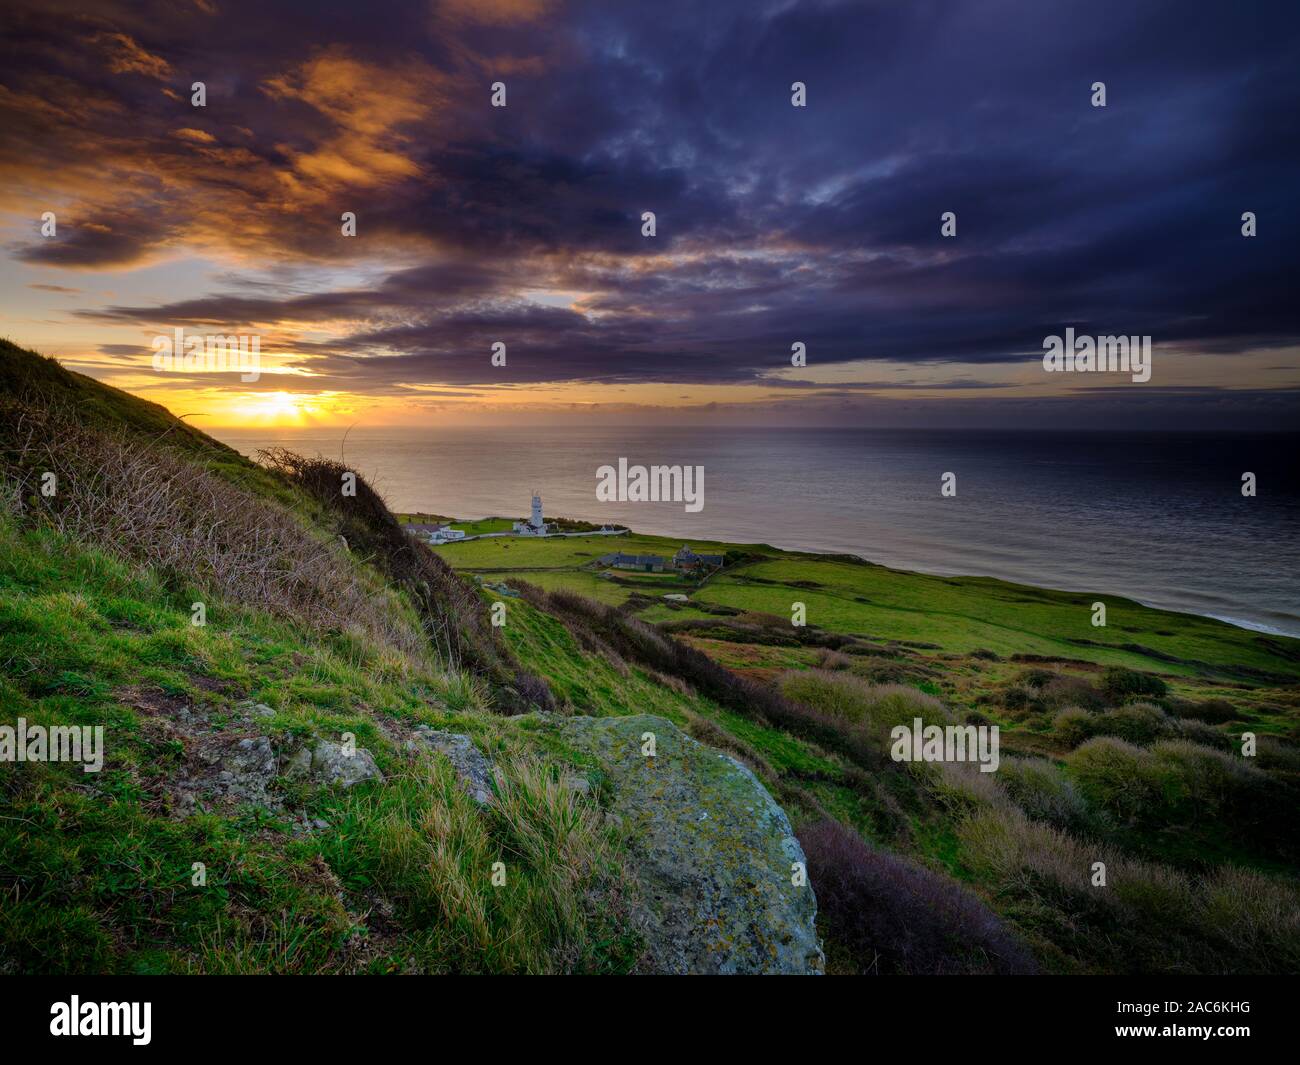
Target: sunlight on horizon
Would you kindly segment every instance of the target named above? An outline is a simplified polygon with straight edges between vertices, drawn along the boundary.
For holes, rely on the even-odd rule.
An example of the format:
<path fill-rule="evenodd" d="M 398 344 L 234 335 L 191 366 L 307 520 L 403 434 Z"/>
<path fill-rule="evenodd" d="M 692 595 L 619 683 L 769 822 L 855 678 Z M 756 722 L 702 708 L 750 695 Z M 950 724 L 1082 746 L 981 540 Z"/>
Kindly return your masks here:
<path fill-rule="evenodd" d="M 314 398 L 297 396 L 282 391 L 243 397 L 229 406 L 229 412 L 238 417 L 242 424 L 259 427 L 288 426 L 301 426 L 315 420 L 318 415 L 329 414 L 327 406 Z"/>

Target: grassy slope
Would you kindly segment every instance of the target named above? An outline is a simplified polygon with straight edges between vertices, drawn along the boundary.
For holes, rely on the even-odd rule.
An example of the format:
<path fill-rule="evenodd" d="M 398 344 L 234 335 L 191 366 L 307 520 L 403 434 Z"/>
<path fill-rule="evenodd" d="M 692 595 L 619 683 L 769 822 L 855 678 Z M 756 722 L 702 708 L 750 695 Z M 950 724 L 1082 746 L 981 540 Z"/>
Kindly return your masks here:
<path fill-rule="evenodd" d="M 1211 726 L 1190 720 L 1197 741 L 1232 750 L 1231 738 L 1245 729 L 1296 738 L 1300 641 L 1264 636 L 1208 619 L 1147 608 L 1126 599 L 1040 590 L 985 578 L 949 578 L 894 571 L 852 560 L 722 544 L 696 545 L 700 550 L 738 551 L 745 557 L 698 587 L 673 576 L 601 578 L 590 561 L 608 549 L 671 554 L 675 540 L 634 535 L 616 538 L 471 543 L 437 549 L 451 564 L 487 579 L 576 592 L 678 630 L 681 638 L 733 670 L 767 682 L 818 666 L 825 652 L 796 638 L 789 624 L 791 603 L 805 602 L 809 626 L 850 638 L 859 649 L 836 665 L 850 678 L 899 682 L 939 696 L 959 713 L 1002 725 L 1004 757 L 1046 755 L 1031 761 L 1084 810 L 1066 835 L 1021 815 L 1000 783 L 976 788 L 888 768 L 864 777 L 837 755 L 697 695 L 653 688 L 635 666 L 622 678 L 605 655 L 581 648 L 558 622 L 511 598 L 506 636 L 523 662 L 550 678 L 583 713 L 626 713 L 646 706 L 686 724 L 707 742 L 730 748 L 755 767 L 800 824 L 831 815 L 875 844 L 906 853 L 974 887 L 1028 938 L 1045 964 L 1064 971 L 1160 971 L 1286 967 L 1297 954 L 1296 928 L 1271 932 L 1277 950 L 1243 944 L 1244 930 L 1268 927 L 1266 913 L 1294 898 L 1295 860 L 1265 837 L 1291 831 L 1267 804 L 1294 801 L 1284 782 L 1296 779 L 1294 747 L 1277 748 L 1242 785 L 1273 790 L 1253 828 L 1215 805 L 1225 796 L 1209 793 L 1166 818 L 1119 818 L 1112 807 L 1137 786 L 1132 771 L 1091 770 L 1053 721 L 1055 709 L 1035 710 L 1046 678 L 1072 682 L 1095 694 L 1106 667 L 1133 668 L 1167 683 L 1169 715 L 1153 710 L 1165 737 L 1182 735 L 1184 707 L 1212 697 L 1231 704 L 1231 720 Z M 1119 872 L 1120 888 L 1104 906 L 1072 896 L 1073 866 L 1102 853 Z M 1158 777 L 1166 797 L 1196 788 L 1175 760 Z M 1091 626 L 1091 605 L 1098 597 L 1107 603 L 1108 626 Z M 669 605 L 659 597 L 668 590 L 689 593 L 691 605 Z M 1087 717 L 1104 735 L 1111 717 Z M 1027 694 L 1031 707 L 1021 710 L 1010 695 Z M 1019 850 L 1022 867 L 1004 865 Z M 1012 661 L 1017 654 L 1045 660 Z"/>
<path fill-rule="evenodd" d="M 887 821 L 874 794 L 863 794 L 849 782 L 848 765 L 842 758 L 802 739 L 744 717 L 684 686 L 600 651 L 584 649 L 561 622 L 518 599 L 489 595 L 490 599 L 506 603 L 506 638 L 519 658 L 548 679 L 564 711 L 601 716 L 647 713 L 667 717 L 703 742 L 729 750 L 750 764 L 787 806 L 792 816 L 816 817 L 828 809 L 873 840 L 888 838 Z"/>
<path fill-rule="evenodd" d="M 353 630 L 314 628 L 133 563 L 106 545 L 77 541 L 48 526 L 34 506 L 0 513 L 0 722 L 104 725 L 107 761 L 98 775 L 67 764 L 0 762 L 0 972 L 624 971 L 635 961 L 636 943 L 592 902 L 620 889 L 619 843 L 557 778 L 566 752 L 541 760 L 530 738 L 489 710 L 487 690 L 474 678 L 441 667 L 434 653 L 408 654 Z M 331 534 L 320 506 L 292 485 L 148 404 L 6 344 L 0 345 L 0 381 L 8 397 L 72 409 L 83 423 L 169 449 L 255 493 L 250 506 L 285 507 L 324 538 Z M 312 736 L 336 739 L 346 731 L 373 754 L 387 779 L 340 791 L 280 779 L 271 786 L 271 809 L 207 796 L 191 814 L 178 803 L 177 781 L 204 774 L 203 750 L 265 734 L 283 751 Z M 423 759 L 402 741 L 416 723 L 468 733 L 499 760 L 508 788 L 486 814 L 473 805 L 442 760 Z M 410 601 L 362 563 L 347 561 L 389 602 L 393 625 L 422 640 Z M 207 625 L 191 625 L 190 605 L 197 598 L 207 603 Z M 490 883 L 495 861 L 510 870 L 506 888 Z M 247 700 L 267 703 L 271 717 L 249 717 Z M 206 866 L 207 884 L 192 883 L 194 862 Z"/>
<path fill-rule="evenodd" d="M 529 914 L 551 890 L 543 871 L 511 901 L 489 886 L 488 869 L 498 859 L 520 871 L 512 828 L 503 818 L 484 835 L 478 856 L 462 853 L 456 879 L 467 894 L 463 911 L 431 897 L 429 865 L 408 839 L 432 812 L 469 834 L 481 819 L 445 772 L 413 765 L 379 728 L 381 720 L 469 731 L 498 755 L 522 749 L 501 718 L 451 710 L 459 685 L 435 673 L 412 673 L 348 639 L 318 638 L 253 610 L 213 603 L 206 628 L 191 626 L 187 600 L 103 554 L 43 532 L 24 532 L 0 523 L 0 699 L 6 720 L 105 725 L 109 760 L 97 776 L 66 765 L 0 766 L 6 808 L 0 843 L 7 900 L 0 922 L 0 960 L 18 971 L 369 971 L 533 968 L 539 963 L 509 945 L 536 934 Z M 219 808 L 180 820 L 170 815 L 169 783 L 185 770 L 185 742 L 166 724 L 182 706 L 201 717 L 203 733 L 231 728 L 253 735 L 235 707 L 245 696 L 267 701 L 277 712 L 260 730 L 278 739 L 350 732 L 375 755 L 390 782 L 341 793 L 290 789 L 281 796 L 299 815 Z M 629 960 L 609 949 L 582 959 L 580 967 L 619 968 Z M 485 925 L 468 942 L 470 901 L 483 908 Z M 208 866 L 207 886 L 190 884 L 195 860 Z M 330 826 L 303 833 L 301 818 Z"/>

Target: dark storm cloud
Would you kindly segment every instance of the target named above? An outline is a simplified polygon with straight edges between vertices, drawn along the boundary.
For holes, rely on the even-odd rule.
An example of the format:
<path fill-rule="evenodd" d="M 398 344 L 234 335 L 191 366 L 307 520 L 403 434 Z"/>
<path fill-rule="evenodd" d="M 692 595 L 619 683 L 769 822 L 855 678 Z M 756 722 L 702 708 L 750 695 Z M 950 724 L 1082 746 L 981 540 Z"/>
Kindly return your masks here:
<path fill-rule="evenodd" d="M 1298 343 L 1300 320 L 1292 290 L 1300 256 L 1300 230 L 1291 201 L 1300 173 L 1300 16 L 1292 3 L 874 3 L 495 3 L 386 4 L 359 18 L 352 4 L 220 3 L 215 14 L 168 5 L 15 8 L 0 85 L 0 157 L 13 187 L 34 190 L 63 182 L 79 220 L 58 243 L 29 241 L 16 254 L 50 266 L 123 266 L 192 246 L 231 252 L 247 263 L 339 265 L 391 251 L 396 264 L 377 285 L 318 284 L 312 291 L 281 291 L 233 281 L 203 299 L 85 311 L 86 317 L 148 325 L 347 325 L 343 339 L 296 344 L 310 370 L 364 392 L 424 384 L 494 384 L 554 381 L 745 383 L 788 366 L 791 341 L 806 342 L 812 366 L 867 359 L 986 364 L 1039 354 L 1043 337 L 1069 325 L 1093 333 L 1151 334 L 1157 343 L 1223 354 Z M 509 345 L 509 382 L 485 357 L 495 340 Z M 339 210 L 358 211 L 359 237 L 338 237 Z M 208 81 L 209 108 L 189 107 L 189 83 Z M 507 82 L 509 107 L 489 108 L 488 85 Z M 790 82 L 807 82 L 809 107 L 790 107 Z M 941 212 L 957 212 L 957 239 L 939 237 Z M 657 212 L 658 237 L 640 237 L 640 213 Z M 1092 82 L 1106 82 L 1108 107 L 1089 106 Z M 1259 236 L 1242 238 L 1240 214 L 1258 214 Z"/>

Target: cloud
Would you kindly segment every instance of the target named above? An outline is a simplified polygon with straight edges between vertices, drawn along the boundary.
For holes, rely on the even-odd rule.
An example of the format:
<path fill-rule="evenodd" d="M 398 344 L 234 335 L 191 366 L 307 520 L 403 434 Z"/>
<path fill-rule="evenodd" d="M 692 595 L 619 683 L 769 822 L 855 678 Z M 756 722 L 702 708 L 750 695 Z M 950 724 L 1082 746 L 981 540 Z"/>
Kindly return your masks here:
<path fill-rule="evenodd" d="M 765 385 L 810 398 L 822 388 L 776 378 L 799 339 L 813 368 L 874 361 L 914 364 L 913 387 L 868 373 L 844 394 L 915 387 L 995 393 L 980 368 L 1038 356 L 1044 335 L 1064 330 L 1152 335 L 1163 350 L 1233 355 L 1297 345 L 1300 317 L 1290 289 L 1300 256 L 1300 225 L 1290 204 L 1300 145 L 1289 131 L 1300 86 L 1300 17 L 1292 5 L 1266 2 L 1251 19 L 1216 4 L 1093 2 L 1027 6 L 1014 20 L 990 5 L 676 2 L 642 5 L 524 0 L 386 6 L 369 19 L 328 4 L 303 12 L 268 3 L 94 5 L 71 34 L 43 6 L 18 2 L 16 45 L 0 82 L 0 203 L 30 216 L 55 196 L 63 202 L 58 241 L 26 240 L 11 252 L 20 261 L 63 269 L 129 269 L 167 256 L 202 255 L 227 271 L 203 296 L 82 307 L 80 319 L 120 325 L 258 327 L 292 350 L 303 368 L 357 391 L 571 382 Z M 927 385 L 926 368 L 951 362 L 968 370 Z M 192 79 L 208 82 L 209 108 L 188 105 Z M 496 340 L 509 345 L 508 374 L 485 357 Z M 791 81 L 808 83 L 809 107 L 790 107 Z M 1108 81 L 1108 107 L 1089 106 L 1092 81 Z M 1240 236 L 1241 211 L 1258 213 L 1259 236 Z M 490 84 L 507 81 L 509 106 L 491 107 Z M 293 286 L 266 286 L 259 278 L 292 269 Z M 956 212 L 957 237 L 940 237 L 942 212 Z M 658 235 L 641 237 L 641 212 L 656 212 Z M 356 212 L 357 237 L 341 236 L 341 212 Z"/>
<path fill-rule="evenodd" d="M 88 38 L 88 43 L 106 57 L 108 69 L 115 74 L 138 74 L 161 80 L 168 78 L 172 72 L 171 65 L 160 56 L 152 54 L 125 33 L 101 32 Z"/>

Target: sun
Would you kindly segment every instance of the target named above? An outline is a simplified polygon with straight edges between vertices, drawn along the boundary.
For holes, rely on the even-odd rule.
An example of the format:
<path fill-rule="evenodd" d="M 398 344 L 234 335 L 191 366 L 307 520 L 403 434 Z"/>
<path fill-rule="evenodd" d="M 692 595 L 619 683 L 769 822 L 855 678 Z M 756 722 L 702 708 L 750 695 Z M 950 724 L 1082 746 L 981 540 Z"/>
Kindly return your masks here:
<path fill-rule="evenodd" d="M 294 425 L 303 423 L 308 416 L 316 413 L 318 407 L 308 399 L 282 391 L 251 395 L 239 401 L 233 408 L 242 421 L 262 425 Z"/>

